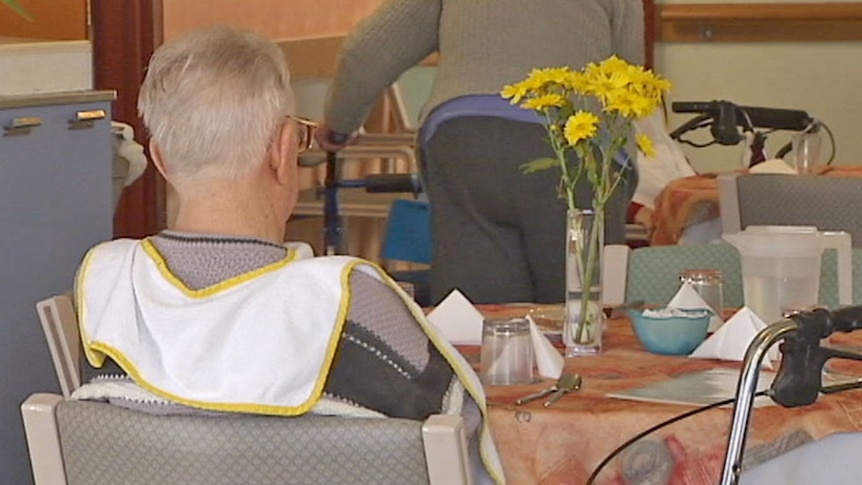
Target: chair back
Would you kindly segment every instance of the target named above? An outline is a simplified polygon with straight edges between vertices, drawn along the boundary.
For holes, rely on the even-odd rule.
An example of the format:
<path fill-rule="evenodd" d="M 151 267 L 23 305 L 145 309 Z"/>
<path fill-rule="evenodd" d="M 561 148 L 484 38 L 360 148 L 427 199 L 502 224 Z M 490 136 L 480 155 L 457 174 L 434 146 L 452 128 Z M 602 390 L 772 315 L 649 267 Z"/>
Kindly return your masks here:
<path fill-rule="evenodd" d="M 103 402 L 68 400 L 68 396 L 80 386 L 79 367 L 81 350 L 75 313 L 70 295 L 58 295 L 36 304 L 64 394 L 32 394 L 21 407 L 35 485 L 70 485 L 98 483 L 148 484 L 169 483 L 220 485 L 254 483 L 259 485 L 352 483 L 357 485 L 386 483 L 448 485 L 472 485 L 464 421 L 460 416 L 433 415 L 424 421 L 390 418 L 367 418 L 311 415 L 284 417 L 243 414 L 201 414 L 165 415 L 128 409 Z"/>
<path fill-rule="evenodd" d="M 680 283 L 679 276 L 686 269 L 714 269 L 722 271 L 723 300 L 726 307 L 743 307 L 743 295 L 739 253 L 731 245 L 724 243 L 714 244 L 641 247 L 631 251 L 629 262 L 626 289 L 626 301 L 642 300 L 648 305 L 666 305 L 678 290 Z"/>
<path fill-rule="evenodd" d="M 250 483 L 261 485 L 292 484 L 320 485 L 337 483 L 370 484 L 384 483 L 427 484 L 429 480 L 424 453 L 421 421 L 394 419 L 305 416 L 293 418 L 248 415 L 215 417 L 207 416 L 160 416 L 129 410 L 106 403 L 79 401 L 64 401 L 57 406 L 56 413 L 68 484 L 121 483 L 130 485 L 159 483 L 223 485 Z"/>
<path fill-rule="evenodd" d="M 862 203 L 862 177 L 846 177 L 817 175 L 758 174 L 746 175 L 724 175 L 719 178 L 719 193 L 723 232 L 737 232 L 751 225 L 799 225 L 814 226 L 823 231 L 843 231 L 851 233 L 853 247 L 862 247 L 862 219 L 856 211 Z"/>
<path fill-rule="evenodd" d="M 426 264 L 430 264 L 432 257 L 431 208 L 428 202 L 419 200 L 395 199 L 391 205 L 381 248 L 381 258 L 385 260 L 394 260 Z"/>
<path fill-rule="evenodd" d="M 75 311 L 70 294 L 63 294 L 40 301 L 36 304 L 36 309 L 47 341 L 54 366 L 64 398 L 68 399 L 72 393 L 81 385 L 80 369 L 81 353 L 79 333 Z"/>
<path fill-rule="evenodd" d="M 819 297 L 819 303 L 830 308 L 835 308 L 839 306 L 838 299 L 838 270 L 837 259 L 835 250 L 827 249 L 824 253 L 821 266 L 821 275 Z M 862 304 L 862 269 L 862 248 L 853 248 L 851 256 L 852 260 L 852 279 L 853 283 L 851 304 L 856 305 Z"/>
<path fill-rule="evenodd" d="M 739 253 L 731 245 L 722 243 L 700 245 L 666 246 L 643 247 L 632 250 L 629 259 L 628 274 L 626 284 L 626 301 L 644 300 L 646 304 L 663 305 L 669 302 L 679 288 L 679 274 L 685 269 L 717 269 L 722 271 L 723 299 L 725 307 L 738 308 L 744 306 L 744 301 Z M 838 308 L 838 268 L 835 250 L 825 250 L 821 267 L 821 281 L 818 303 L 831 308 Z M 853 248 L 852 253 L 853 277 L 852 304 L 862 304 L 862 248 Z"/>
<path fill-rule="evenodd" d="M 380 257 L 384 262 L 390 274 L 397 281 L 412 285 L 413 298 L 422 306 L 429 306 L 433 304 L 430 294 L 430 271 L 427 267 L 432 261 L 433 243 L 431 225 L 431 207 L 427 201 L 406 199 L 394 199 L 391 204 L 381 244 Z M 413 268 L 407 269 L 395 268 L 395 262 L 412 263 L 421 265 L 419 269 Z"/>

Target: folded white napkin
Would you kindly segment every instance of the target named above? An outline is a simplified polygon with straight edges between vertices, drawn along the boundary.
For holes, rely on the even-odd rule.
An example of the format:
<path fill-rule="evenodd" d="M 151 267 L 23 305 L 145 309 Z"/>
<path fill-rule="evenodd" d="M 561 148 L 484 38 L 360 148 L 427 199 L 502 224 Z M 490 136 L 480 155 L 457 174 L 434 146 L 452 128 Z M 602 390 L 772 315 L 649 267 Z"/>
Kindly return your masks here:
<path fill-rule="evenodd" d="M 428 316 L 428 320 L 437 327 L 448 341 L 456 345 L 482 345 L 482 327 L 484 318 L 481 314 L 463 293 L 455 288 Z M 532 319 L 528 317 L 530 323 L 531 341 L 538 374 L 543 377 L 556 379 L 561 374 L 565 359 L 540 330 Z"/>
<path fill-rule="evenodd" d="M 748 172 L 756 174 L 760 173 L 765 174 L 797 174 L 797 171 L 782 159 L 771 159 L 760 163 L 751 168 Z"/>
<path fill-rule="evenodd" d="M 430 322 L 436 326 L 450 343 L 457 345 L 482 345 L 482 328 L 484 317 L 467 298 L 467 297 L 456 288 L 445 297 L 427 317 Z"/>
<path fill-rule="evenodd" d="M 719 359 L 733 361 L 743 361 L 748 347 L 758 332 L 767 326 L 755 313 L 745 306 L 726 322 L 718 330 L 691 353 L 689 357 L 696 358 Z M 763 362 L 763 368 L 774 369 L 772 362 L 778 359 L 778 348 L 772 346 Z"/>
<path fill-rule="evenodd" d="M 533 319 L 528 314 L 527 318 L 530 325 L 530 331 L 537 371 L 539 375 L 546 378 L 557 379 L 561 374 L 563 370 L 565 361 L 562 355 L 541 331 Z"/>
<path fill-rule="evenodd" d="M 716 312 L 711 318 L 710 323 L 708 328 L 708 332 L 714 332 L 718 330 L 720 326 L 724 323 L 722 318 L 717 312 L 722 311 L 719 309 L 712 309 L 703 299 L 690 283 L 684 282 L 667 306 L 673 308 L 692 310 L 697 309 L 707 309 Z"/>

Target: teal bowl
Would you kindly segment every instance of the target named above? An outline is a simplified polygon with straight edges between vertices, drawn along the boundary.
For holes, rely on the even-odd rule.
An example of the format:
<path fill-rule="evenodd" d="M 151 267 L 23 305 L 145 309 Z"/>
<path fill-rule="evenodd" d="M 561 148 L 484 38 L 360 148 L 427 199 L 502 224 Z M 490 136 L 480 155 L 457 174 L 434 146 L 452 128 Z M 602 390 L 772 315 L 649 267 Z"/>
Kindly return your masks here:
<path fill-rule="evenodd" d="M 627 312 L 631 320 L 632 326 L 637 337 L 641 344 L 650 352 L 663 355 L 688 355 L 705 339 L 711 317 L 714 313 L 704 309 L 690 310 L 674 309 L 674 315 L 655 315 L 663 310 L 631 310 Z"/>

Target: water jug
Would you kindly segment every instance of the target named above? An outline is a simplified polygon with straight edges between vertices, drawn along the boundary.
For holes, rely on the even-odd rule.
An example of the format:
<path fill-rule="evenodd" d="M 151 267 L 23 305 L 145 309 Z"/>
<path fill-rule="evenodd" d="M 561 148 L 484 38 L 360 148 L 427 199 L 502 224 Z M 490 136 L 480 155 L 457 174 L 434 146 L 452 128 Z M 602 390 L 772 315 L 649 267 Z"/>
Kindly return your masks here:
<path fill-rule="evenodd" d="M 819 296 L 822 254 L 826 248 L 835 248 L 837 255 L 839 305 L 850 305 L 852 297 L 851 237 L 848 233 L 819 231 L 814 226 L 748 226 L 745 230 L 734 234 L 723 234 L 723 238 L 740 252 L 745 305 L 761 318 L 767 324 L 780 320 L 785 309 L 810 307 L 817 304 Z"/>

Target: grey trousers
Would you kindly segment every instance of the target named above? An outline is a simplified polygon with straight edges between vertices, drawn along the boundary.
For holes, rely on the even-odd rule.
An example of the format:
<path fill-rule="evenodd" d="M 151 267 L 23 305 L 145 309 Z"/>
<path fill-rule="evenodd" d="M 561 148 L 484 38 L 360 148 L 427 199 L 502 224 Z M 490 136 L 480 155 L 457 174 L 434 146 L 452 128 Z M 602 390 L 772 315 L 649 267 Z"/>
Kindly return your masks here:
<path fill-rule="evenodd" d="M 426 191 L 431 204 L 434 245 L 434 255 L 431 267 L 431 301 L 435 304 L 453 289 L 458 288 L 475 303 L 532 302 L 547 303 L 564 301 L 565 293 L 565 247 L 566 203 L 558 195 L 560 175 L 556 168 L 527 175 L 522 173 L 521 164 L 540 157 L 553 156 L 543 126 L 492 117 L 462 117 L 443 123 L 420 152 L 420 161 Z M 624 185 L 617 190 L 607 209 L 605 240 L 607 244 L 624 243 L 626 208 L 634 190 L 636 174 L 632 172 Z M 582 207 L 589 207 L 590 191 L 586 183 L 578 192 L 583 194 Z"/>

